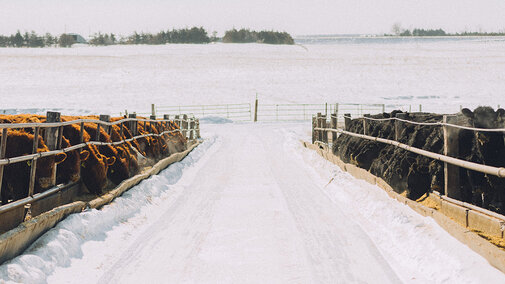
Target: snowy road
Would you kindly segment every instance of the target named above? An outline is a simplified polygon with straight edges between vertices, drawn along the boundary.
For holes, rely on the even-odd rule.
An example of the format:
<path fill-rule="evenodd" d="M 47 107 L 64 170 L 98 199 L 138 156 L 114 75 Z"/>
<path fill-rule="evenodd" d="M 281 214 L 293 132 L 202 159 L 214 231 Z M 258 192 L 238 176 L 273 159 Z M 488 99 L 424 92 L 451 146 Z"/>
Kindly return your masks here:
<path fill-rule="evenodd" d="M 331 283 L 505 283 L 505 276 L 493 268 L 482 258 L 440 229 L 433 220 L 419 216 L 407 207 L 390 198 L 376 187 L 354 179 L 308 150 L 301 148 L 297 139 L 307 136 L 308 125 L 292 124 L 204 125 L 207 141 L 182 162 L 169 168 L 158 176 L 144 182 L 102 210 L 93 210 L 69 217 L 46 235 L 23 255 L 0 267 L 0 279 L 24 282 L 75 283 Z"/>

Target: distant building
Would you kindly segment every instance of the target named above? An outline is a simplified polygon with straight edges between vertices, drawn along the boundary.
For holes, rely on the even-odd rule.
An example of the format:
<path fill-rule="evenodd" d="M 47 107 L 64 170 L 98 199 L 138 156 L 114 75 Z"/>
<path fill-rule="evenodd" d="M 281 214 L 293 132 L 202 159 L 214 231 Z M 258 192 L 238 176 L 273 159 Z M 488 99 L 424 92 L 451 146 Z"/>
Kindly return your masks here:
<path fill-rule="evenodd" d="M 86 44 L 88 43 L 81 35 L 73 33 L 69 33 L 68 35 L 72 36 L 75 42 L 75 43 Z"/>

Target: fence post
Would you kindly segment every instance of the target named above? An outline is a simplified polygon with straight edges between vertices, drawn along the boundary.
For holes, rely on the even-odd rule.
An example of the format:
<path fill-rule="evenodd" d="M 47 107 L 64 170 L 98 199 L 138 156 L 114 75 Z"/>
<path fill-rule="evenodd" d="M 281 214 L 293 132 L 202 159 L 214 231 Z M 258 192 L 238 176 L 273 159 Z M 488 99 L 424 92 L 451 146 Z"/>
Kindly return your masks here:
<path fill-rule="evenodd" d="M 33 158 L 32 160 L 30 172 L 30 179 L 28 192 L 28 196 L 33 196 L 34 192 L 35 182 L 36 172 L 37 162 L 37 158 Z M 32 154 L 36 153 L 38 148 L 38 144 L 40 129 L 39 127 L 35 127 L 34 136 L 34 141 L 32 147 Z"/>
<path fill-rule="evenodd" d="M 403 122 L 396 120 L 395 121 L 395 139 L 396 141 L 400 141 L 402 130 L 403 132 Z M 396 118 L 401 119 L 406 119 L 406 114 L 404 113 L 397 113 L 396 116 Z"/>
<path fill-rule="evenodd" d="M 44 141 L 47 146 L 50 150 L 55 150 L 57 147 L 59 127 L 53 127 L 49 128 L 46 128 L 45 134 L 44 137 Z M 61 114 L 58 112 L 47 112 L 46 117 L 46 122 L 49 123 L 60 122 L 61 120 Z"/>
<path fill-rule="evenodd" d="M 49 150 L 57 150 L 61 144 L 61 141 L 60 141 L 62 133 L 61 133 L 63 129 L 60 127 L 52 127 L 50 128 L 46 128 L 44 136 L 44 141 Z M 49 112 L 49 110 L 46 114 L 46 122 L 48 123 L 61 122 L 61 114 L 58 112 Z M 55 165 L 51 174 L 51 184 L 52 186 L 56 184 L 56 177 L 57 165 Z M 36 143 L 39 141 L 34 141 L 34 153 L 36 153 L 38 146 Z M 35 164 L 36 166 L 36 161 L 34 160 L 31 167 L 36 168 L 32 165 Z M 35 169 L 33 173 L 33 177 L 35 180 Z M 33 195 L 33 187 L 32 190 Z"/>
<path fill-rule="evenodd" d="M 317 138 L 316 130 L 315 129 L 317 126 L 317 118 L 316 116 L 312 116 L 312 144 L 314 144 L 316 142 Z"/>
<path fill-rule="evenodd" d="M 459 167 L 457 166 L 446 163 L 444 163 L 444 194 L 449 197 L 457 199 L 460 199 L 461 195 L 460 193 L 459 178 Z M 443 125 L 444 143 L 444 155 L 453 157 L 457 157 L 459 152 L 459 130 L 453 127 Z M 457 119 L 456 116 L 443 115 L 443 122 L 448 124 L 455 123 Z"/>
<path fill-rule="evenodd" d="M 338 119 L 339 107 L 339 103 L 336 103 L 335 106 L 335 110 L 334 114 L 335 112 L 336 121 L 335 128 L 338 128 Z"/>
<path fill-rule="evenodd" d="M 335 113 L 331 115 L 331 119 L 330 126 L 331 129 L 337 129 L 337 114 Z M 332 144 L 334 144 L 337 138 L 337 133 L 333 131 L 332 132 L 331 137 Z"/>
<path fill-rule="evenodd" d="M 366 118 L 370 117 L 370 114 L 364 114 L 363 117 L 363 130 L 364 128 L 363 133 L 364 135 L 368 135 L 368 133 L 367 128 L 369 123 L 368 122 Z"/>
<path fill-rule="evenodd" d="M 422 112 L 422 104 L 419 104 L 419 112 Z"/>
<path fill-rule="evenodd" d="M 197 139 L 201 138 L 200 133 L 200 123 L 198 117 L 196 120 L 196 137 Z"/>
<path fill-rule="evenodd" d="M 2 135 L 0 145 L 0 159 L 4 159 L 5 157 L 6 151 L 6 147 L 8 132 L 7 134 L 8 129 L 7 128 L 3 128 L 5 129 L 2 129 Z M 4 167 L 3 165 L 0 165 L 0 195 L 1 197 L 2 188 L 2 184 Z M 0 199 L 0 203 L 1 205 L 1 201 Z"/>
<path fill-rule="evenodd" d="M 323 130 L 322 133 L 322 142 L 328 144 L 328 132 L 327 130 Z M 321 127 L 324 129 L 328 128 L 327 127 L 327 117 L 325 114 L 321 119 Z"/>
<path fill-rule="evenodd" d="M 254 122 L 257 122 L 258 106 L 258 100 L 256 97 L 255 103 L 254 118 Z"/>
<path fill-rule="evenodd" d="M 137 126 L 137 121 L 128 121 L 128 128 L 131 132 L 133 136 L 137 136 L 138 135 Z M 134 119 L 136 118 L 136 114 L 134 113 L 128 115 L 128 118 L 132 118 Z"/>
<path fill-rule="evenodd" d="M 325 116 L 329 115 L 328 114 L 328 103 L 325 103 Z"/>
<path fill-rule="evenodd" d="M 321 113 L 317 113 L 317 128 L 322 128 L 322 115 Z M 317 141 L 322 142 L 323 136 L 323 131 L 319 130 L 317 132 Z"/>
<path fill-rule="evenodd" d="M 385 113 L 385 104 L 382 104 L 382 112 Z"/>
<path fill-rule="evenodd" d="M 344 129 L 347 131 L 351 130 L 350 129 L 351 119 L 351 115 L 350 113 L 346 113 L 345 115 L 344 113 Z"/>
<path fill-rule="evenodd" d="M 109 122 L 110 122 L 110 115 L 105 114 L 101 114 L 100 117 L 100 121 Z M 104 125 L 103 128 L 103 129 L 106 133 L 110 135 L 111 129 L 112 127 L 108 125 Z M 100 131 L 98 131 L 96 140 L 100 140 Z M 100 128 L 97 129 L 100 130 Z M 100 125 L 99 123 L 98 125 Z"/>
<path fill-rule="evenodd" d="M 194 133 L 195 125 L 195 121 L 193 117 L 189 123 L 189 139 L 192 140 L 194 139 Z"/>
<path fill-rule="evenodd" d="M 183 137 L 187 138 L 188 136 L 187 137 L 188 121 L 187 122 L 188 117 L 187 114 L 184 114 L 182 117 L 181 126 L 182 124 L 183 133 Z"/>
<path fill-rule="evenodd" d="M 155 104 L 151 104 L 151 116 L 156 116 Z"/>
<path fill-rule="evenodd" d="M 170 121 L 170 116 L 168 114 L 164 114 L 163 116 L 163 120 L 167 120 L 167 121 L 163 122 L 163 127 L 164 131 L 168 130 L 168 128 L 169 122 L 167 122 L 169 119 Z"/>

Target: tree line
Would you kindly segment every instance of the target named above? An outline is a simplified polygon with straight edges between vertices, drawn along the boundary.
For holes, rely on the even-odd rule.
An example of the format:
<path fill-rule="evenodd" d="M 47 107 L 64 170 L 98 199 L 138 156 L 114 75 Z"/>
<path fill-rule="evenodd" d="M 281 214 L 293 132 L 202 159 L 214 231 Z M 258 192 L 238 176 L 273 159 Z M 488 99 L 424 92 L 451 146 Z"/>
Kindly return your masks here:
<path fill-rule="evenodd" d="M 290 45 L 294 44 L 294 41 L 290 34 L 286 32 L 268 31 L 262 31 L 258 32 L 247 29 L 241 29 L 239 30 L 233 29 L 226 32 L 222 41 L 225 43 L 251 43 L 258 42 L 256 43 L 277 44 L 286 44 Z"/>
<path fill-rule="evenodd" d="M 89 37 L 88 44 L 98 46 L 115 45 L 119 44 L 123 45 L 136 44 L 156 45 L 167 44 L 204 44 L 212 42 L 222 41 L 226 43 L 247 43 L 254 42 L 272 44 L 294 44 L 293 38 L 287 32 L 263 31 L 258 32 L 247 29 L 233 29 L 225 32 L 225 36 L 221 39 L 216 36 L 217 32 L 213 32 L 210 36 L 203 27 L 193 27 L 187 28 L 167 30 L 152 34 L 143 32 L 139 33 L 135 32 L 127 36 L 120 36 L 113 33 L 95 33 Z M 18 30 L 16 33 L 8 36 L 0 35 L 0 47 L 69 47 L 76 43 L 76 35 L 72 34 L 63 34 L 59 36 L 48 33 L 40 35 L 33 31 L 22 33 Z"/>
<path fill-rule="evenodd" d="M 412 30 L 407 29 L 403 29 L 397 22 L 392 28 L 393 34 L 385 34 L 385 36 L 416 36 L 420 37 L 427 36 L 505 36 L 505 32 L 472 32 L 452 33 L 448 33 L 441 29 L 422 29 L 416 28 Z"/>

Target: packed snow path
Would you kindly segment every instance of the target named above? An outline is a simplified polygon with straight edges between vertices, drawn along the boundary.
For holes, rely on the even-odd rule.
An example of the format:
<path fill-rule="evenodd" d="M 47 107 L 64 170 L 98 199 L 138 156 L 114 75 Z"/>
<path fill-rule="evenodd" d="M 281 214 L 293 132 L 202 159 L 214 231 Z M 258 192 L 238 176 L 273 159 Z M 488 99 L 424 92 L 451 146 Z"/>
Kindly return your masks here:
<path fill-rule="evenodd" d="M 147 180 L 105 208 L 72 215 L 43 237 L 22 256 L 0 267 L 0 278 L 22 282 L 119 283 L 443 283 L 505 283 L 504 275 L 490 266 L 487 262 L 439 228 L 433 220 L 419 216 L 407 207 L 390 198 L 379 188 L 354 179 L 313 153 L 300 147 L 299 137 L 306 138 L 308 126 L 297 124 L 228 125 L 205 125 L 207 141 L 182 162 L 169 168 L 157 177 Z"/>

